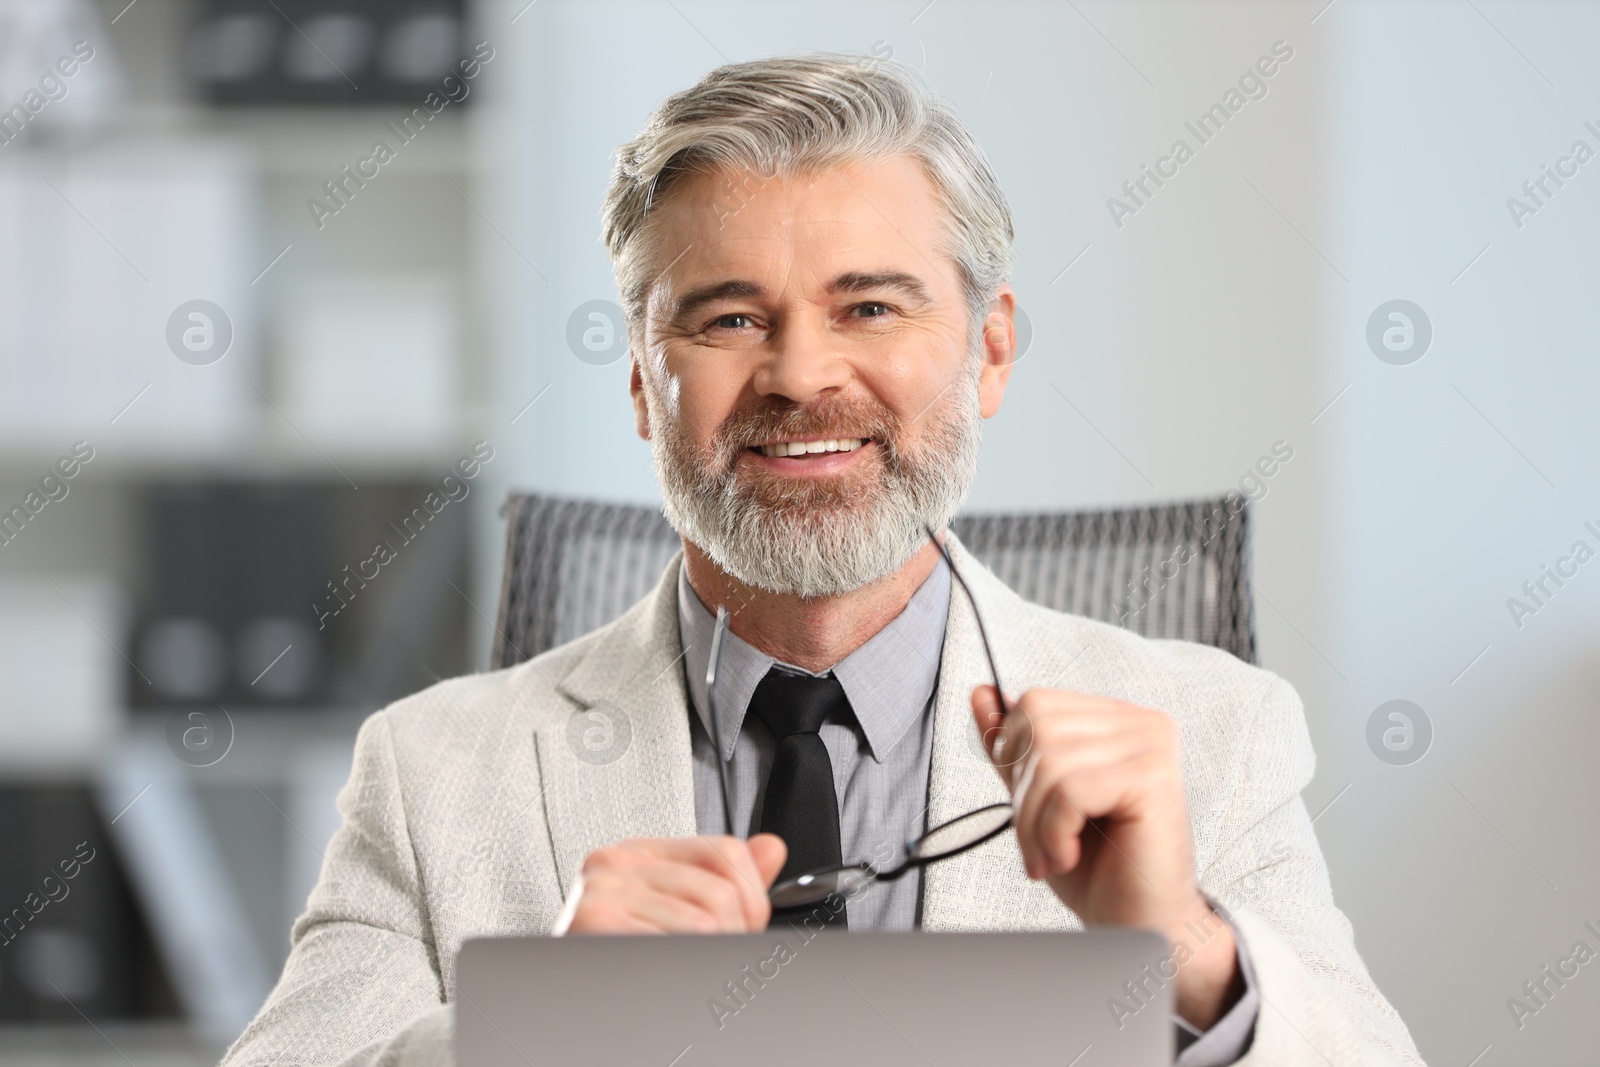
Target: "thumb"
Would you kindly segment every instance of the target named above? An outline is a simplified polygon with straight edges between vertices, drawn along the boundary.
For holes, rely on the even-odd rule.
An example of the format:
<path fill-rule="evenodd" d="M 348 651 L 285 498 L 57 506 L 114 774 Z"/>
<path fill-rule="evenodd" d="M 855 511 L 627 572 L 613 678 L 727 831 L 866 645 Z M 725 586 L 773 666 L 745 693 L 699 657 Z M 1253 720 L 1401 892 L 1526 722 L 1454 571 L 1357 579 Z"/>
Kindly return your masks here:
<path fill-rule="evenodd" d="M 771 833 L 760 833 L 748 839 L 747 844 L 762 880 L 763 885 L 770 888 L 779 873 L 782 869 L 787 857 L 787 846 L 781 838 Z"/>
<path fill-rule="evenodd" d="M 984 752 L 992 756 L 995 742 L 999 739 L 1005 716 L 998 692 L 993 685 L 981 685 L 974 688 L 971 697 L 972 709 Z"/>

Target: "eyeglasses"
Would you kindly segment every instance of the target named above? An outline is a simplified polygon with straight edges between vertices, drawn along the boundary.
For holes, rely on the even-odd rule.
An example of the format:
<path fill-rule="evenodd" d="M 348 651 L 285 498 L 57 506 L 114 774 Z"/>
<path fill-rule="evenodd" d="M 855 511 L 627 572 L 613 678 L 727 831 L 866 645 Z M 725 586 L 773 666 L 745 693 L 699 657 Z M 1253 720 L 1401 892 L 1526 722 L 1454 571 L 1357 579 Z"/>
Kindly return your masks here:
<path fill-rule="evenodd" d="M 975 809 L 929 830 L 906 843 L 904 860 L 894 868 L 880 869 L 869 861 L 810 871 L 771 887 L 768 899 L 775 910 L 819 904 L 835 894 L 852 897 L 875 881 L 894 881 L 910 871 L 973 849 L 1005 831 L 1012 824 L 1013 806 L 1009 801 Z M 715 680 L 728 618 L 726 607 L 718 608 L 706 680 L 711 724 L 726 824 L 729 835 L 734 836 L 727 774 L 715 710 Z M 971 604 L 997 695 L 1003 693 L 990 643 L 973 594 L 931 527 L 923 527 Z M 1002 694 L 999 698 L 1003 714 L 1007 710 Z"/>

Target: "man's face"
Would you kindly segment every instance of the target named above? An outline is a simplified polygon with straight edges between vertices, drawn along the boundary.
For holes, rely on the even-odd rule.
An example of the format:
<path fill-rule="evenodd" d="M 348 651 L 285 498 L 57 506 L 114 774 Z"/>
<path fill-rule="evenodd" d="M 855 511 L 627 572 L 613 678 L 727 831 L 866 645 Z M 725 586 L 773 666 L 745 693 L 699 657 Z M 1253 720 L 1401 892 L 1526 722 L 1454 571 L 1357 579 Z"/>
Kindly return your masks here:
<path fill-rule="evenodd" d="M 992 305 L 976 352 L 959 271 L 944 247 L 946 212 L 919 161 L 905 157 L 843 166 L 784 180 L 726 171 L 684 177 L 653 216 L 658 276 L 649 293 L 642 338 L 634 337 L 632 386 L 640 435 L 651 440 L 669 519 L 724 570 L 752 586 L 803 596 L 838 595 L 899 568 L 923 541 L 922 522 L 941 527 L 959 505 L 976 466 L 979 419 L 998 410 L 1012 357 L 1014 296 L 1006 286 Z"/>

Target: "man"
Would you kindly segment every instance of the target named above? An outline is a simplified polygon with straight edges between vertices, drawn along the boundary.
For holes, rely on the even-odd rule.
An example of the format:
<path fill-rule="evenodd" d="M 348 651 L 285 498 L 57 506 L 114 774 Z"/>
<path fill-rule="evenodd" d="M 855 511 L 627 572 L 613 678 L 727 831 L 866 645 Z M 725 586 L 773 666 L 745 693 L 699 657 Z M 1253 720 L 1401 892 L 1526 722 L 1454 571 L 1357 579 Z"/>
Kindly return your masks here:
<path fill-rule="evenodd" d="M 663 104 L 617 161 L 603 224 L 628 318 L 636 427 L 652 448 L 666 513 L 685 543 L 654 592 L 613 624 L 513 669 L 442 683 L 374 715 L 362 729 L 336 835 L 279 984 L 226 1063 L 423 1063 L 449 1059 L 456 949 L 468 935 L 762 930 L 772 917 L 764 890 L 777 878 L 828 862 L 883 858 L 884 847 L 982 804 L 1013 800 L 1015 832 L 818 913 L 832 925 L 854 929 L 1070 929 L 1093 923 L 1147 927 L 1167 935 L 1182 1065 L 1420 1063 L 1403 1023 L 1374 987 L 1332 894 L 1300 792 L 1314 769 L 1302 708 L 1286 682 L 1211 648 L 1155 640 L 1023 603 L 944 532 L 941 537 L 975 602 L 953 594 L 952 576 L 923 527 L 943 531 L 974 478 L 981 420 L 998 412 L 1014 362 L 1011 215 L 992 171 L 961 121 L 903 66 L 813 55 L 726 66 Z M 585 763 L 568 735 L 593 720 L 628 729 L 627 749 L 611 764 Z M 715 608 L 732 614 L 714 695 L 703 684 Z M 990 687 L 976 617 L 981 614 L 1012 694 Z M 1136 1013 L 1146 1003 L 1133 983 L 1111 1012 Z M 1218 909 L 1248 883 L 1248 907 Z M 718 761 L 731 781 L 725 809 Z"/>

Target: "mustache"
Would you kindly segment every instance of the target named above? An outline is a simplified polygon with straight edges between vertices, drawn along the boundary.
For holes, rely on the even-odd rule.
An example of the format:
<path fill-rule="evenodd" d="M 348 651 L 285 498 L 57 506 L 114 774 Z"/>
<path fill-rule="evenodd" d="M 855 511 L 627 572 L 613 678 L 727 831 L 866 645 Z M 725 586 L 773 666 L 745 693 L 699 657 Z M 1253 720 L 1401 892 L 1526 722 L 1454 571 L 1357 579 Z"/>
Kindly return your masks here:
<path fill-rule="evenodd" d="M 901 432 L 900 420 L 882 405 L 829 397 L 804 405 L 782 398 L 767 398 L 756 406 L 734 413 L 723 421 L 714 437 L 719 451 L 729 459 L 746 448 L 775 441 L 822 437 L 872 439 L 893 453 Z"/>

